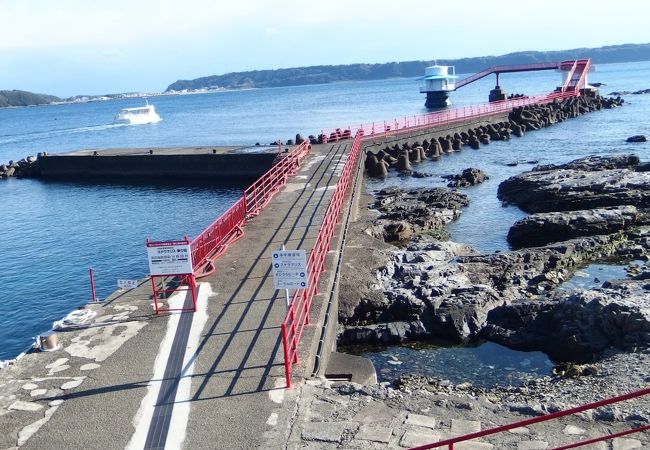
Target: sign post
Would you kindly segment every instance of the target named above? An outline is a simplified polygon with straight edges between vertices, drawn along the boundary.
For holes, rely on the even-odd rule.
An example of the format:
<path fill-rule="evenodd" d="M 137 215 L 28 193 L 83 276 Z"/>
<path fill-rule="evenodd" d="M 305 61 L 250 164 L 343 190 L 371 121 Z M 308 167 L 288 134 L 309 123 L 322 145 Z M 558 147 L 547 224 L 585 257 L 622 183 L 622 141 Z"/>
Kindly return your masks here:
<path fill-rule="evenodd" d="M 169 241 L 151 242 L 147 240 L 147 253 L 151 278 L 156 314 L 162 311 L 166 312 L 171 311 L 196 311 L 196 281 L 193 270 L 192 255 L 189 239 L 186 236 L 184 240 L 174 241 Z M 188 286 L 186 290 L 191 291 L 193 306 L 192 308 L 169 308 L 161 309 L 158 304 L 158 300 L 161 295 L 165 296 L 169 293 L 177 291 L 180 289 L 166 289 L 165 282 L 165 277 L 179 277 L 181 283 L 185 283 Z M 162 278 L 162 288 L 158 289 L 154 278 Z"/>
<path fill-rule="evenodd" d="M 274 285 L 275 289 L 285 289 L 286 306 L 288 310 L 290 304 L 289 289 L 304 289 L 308 287 L 306 256 L 305 250 L 285 250 L 284 244 L 281 250 L 272 252 L 272 267 L 274 279 Z"/>

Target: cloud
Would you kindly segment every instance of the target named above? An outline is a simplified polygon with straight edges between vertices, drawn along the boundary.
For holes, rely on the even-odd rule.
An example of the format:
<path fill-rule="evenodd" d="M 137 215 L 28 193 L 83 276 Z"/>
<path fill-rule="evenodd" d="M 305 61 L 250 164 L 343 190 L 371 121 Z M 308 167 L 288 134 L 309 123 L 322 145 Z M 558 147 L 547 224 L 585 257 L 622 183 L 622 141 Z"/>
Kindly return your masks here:
<path fill-rule="evenodd" d="M 0 29 L 0 49 L 34 49 L 60 47 L 74 45 L 84 46 L 101 45 L 126 45 L 145 41 L 154 46 L 158 40 L 172 36 L 194 35 L 207 30 L 214 32 L 231 23 L 238 21 L 242 17 L 255 12 L 255 2 L 246 1 L 224 3 L 204 0 L 188 0 L 181 3 L 170 0 L 127 0 L 113 0 L 109 3 L 101 3 L 85 0 L 11 0 L 0 2 L 0 16 L 3 20 L 3 25 Z"/>

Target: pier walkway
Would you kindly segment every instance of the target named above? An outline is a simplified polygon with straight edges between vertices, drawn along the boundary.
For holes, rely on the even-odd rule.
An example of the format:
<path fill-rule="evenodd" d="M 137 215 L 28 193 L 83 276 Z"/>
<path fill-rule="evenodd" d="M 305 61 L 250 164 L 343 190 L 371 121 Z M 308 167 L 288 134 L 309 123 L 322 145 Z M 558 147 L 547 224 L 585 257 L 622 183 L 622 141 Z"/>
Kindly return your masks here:
<path fill-rule="evenodd" d="M 275 291 L 271 271 L 271 252 L 285 245 L 287 249 L 312 249 L 352 140 L 314 147 L 312 153 L 301 169 L 259 214 L 245 226 L 245 237 L 232 244 L 211 275 L 199 281 L 198 309 L 196 313 L 175 314 L 168 318 L 151 316 L 150 284 L 146 283 L 127 295 L 106 301 L 96 326 L 115 323 L 116 318 L 107 311 L 137 309 L 129 319 L 143 326 L 111 357 L 101 363 L 103 368 L 80 372 L 88 375 L 79 388 L 69 395 L 63 392 L 52 400 L 64 400 L 50 420 L 24 444 L 24 448 L 166 448 L 184 441 L 184 448 L 258 448 L 274 438 L 273 431 L 264 433 L 265 429 L 285 429 L 294 408 L 285 406 L 293 392 L 285 389 L 285 377 L 280 328 L 286 314 L 284 291 Z M 170 297 L 170 304 L 186 301 L 186 292 Z M 110 342 L 110 334 L 120 334 L 119 326 L 104 336 Z M 320 312 L 316 306 L 311 314 L 317 317 Z M 67 349 L 66 333 L 60 333 Z M 69 356 L 67 366 L 76 365 Z M 324 292 L 329 281 L 322 279 Z"/>

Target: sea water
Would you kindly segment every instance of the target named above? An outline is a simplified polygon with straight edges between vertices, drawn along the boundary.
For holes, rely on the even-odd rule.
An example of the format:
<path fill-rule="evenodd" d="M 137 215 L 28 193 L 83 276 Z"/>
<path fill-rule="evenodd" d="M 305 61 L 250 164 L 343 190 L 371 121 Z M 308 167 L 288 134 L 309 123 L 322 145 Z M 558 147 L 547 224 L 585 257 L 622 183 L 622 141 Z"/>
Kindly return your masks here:
<path fill-rule="evenodd" d="M 115 289 L 117 278 L 136 279 L 147 275 L 145 240 L 194 237 L 238 198 L 244 186 L 225 186 L 191 183 L 81 183 L 10 179 L 0 181 L 0 229 L 3 243 L 0 255 L 0 359 L 13 358 L 30 344 L 34 336 L 49 329 L 52 322 L 91 299 L 87 268 L 94 268 L 99 298 L 104 298 Z M 160 123 L 134 126 L 112 124 L 113 117 L 120 108 L 142 106 L 142 99 L 131 99 L 38 107 L 0 109 L 0 164 L 44 151 L 54 153 L 82 149 L 129 147 L 159 147 L 209 145 L 251 145 L 293 138 L 297 132 L 306 135 L 337 127 L 355 128 L 358 124 L 412 116 L 426 112 L 417 79 L 384 80 L 149 98 L 162 118 Z M 507 142 L 496 142 L 477 151 L 467 149 L 432 162 L 421 163 L 417 170 L 435 175 L 426 179 L 390 178 L 383 182 L 369 181 L 370 190 L 390 185 L 405 186 L 442 185 L 440 175 L 458 172 L 467 167 L 479 167 L 490 176 L 490 181 L 466 191 L 472 202 L 451 229 L 452 238 L 483 251 L 506 250 L 505 235 L 511 223 L 524 214 L 515 207 L 502 208 L 495 194 L 499 181 L 529 168 L 526 164 L 511 168 L 506 162 L 537 159 L 540 163 L 563 162 L 583 155 L 634 152 L 646 160 L 648 144 L 625 144 L 625 138 L 633 134 L 650 134 L 646 120 L 650 111 L 650 96 L 627 96 L 624 108 L 592 113 Z M 606 83 L 601 92 L 650 88 L 650 62 L 601 65 L 589 79 Z M 532 94 L 551 91 L 560 81 L 560 74 L 552 72 L 501 75 L 500 84 L 510 93 Z M 495 80 L 489 76 L 452 94 L 456 107 L 484 102 Z"/>
<path fill-rule="evenodd" d="M 396 380 L 402 373 L 413 373 L 450 381 L 455 384 L 470 381 L 475 387 L 488 388 L 498 385 L 503 386 L 519 386 L 530 380 L 548 374 L 554 365 L 543 352 L 519 352 L 491 342 L 478 345 L 458 346 L 449 346 L 424 343 L 416 343 L 399 346 L 391 346 L 386 348 L 352 349 L 352 351 L 371 359 L 376 369 L 379 382 Z"/>

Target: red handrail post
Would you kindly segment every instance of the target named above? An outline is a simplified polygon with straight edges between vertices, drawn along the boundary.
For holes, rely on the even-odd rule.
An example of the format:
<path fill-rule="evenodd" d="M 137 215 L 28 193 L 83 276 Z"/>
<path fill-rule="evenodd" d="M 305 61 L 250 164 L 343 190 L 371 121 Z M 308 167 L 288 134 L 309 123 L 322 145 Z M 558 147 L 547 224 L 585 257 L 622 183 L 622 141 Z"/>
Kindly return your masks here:
<path fill-rule="evenodd" d="M 156 288 L 155 276 L 151 276 L 152 289 L 154 300 L 155 314 L 157 315 L 159 314 L 158 297 L 158 292 Z"/>
<path fill-rule="evenodd" d="M 89 274 L 91 290 L 92 302 L 94 303 L 98 302 L 96 295 L 93 269 L 89 267 Z"/>
<path fill-rule="evenodd" d="M 290 366 L 291 362 L 289 356 L 289 350 L 287 333 L 286 322 L 281 325 L 282 333 L 283 346 L 285 357 L 285 370 L 286 388 L 291 388 L 291 381 Z"/>
<path fill-rule="evenodd" d="M 197 310 L 197 289 L 196 278 L 194 274 L 190 274 L 188 278 L 189 278 L 189 283 L 190 285 L 193 304 L 193 309 L 195 313 Z"/>

